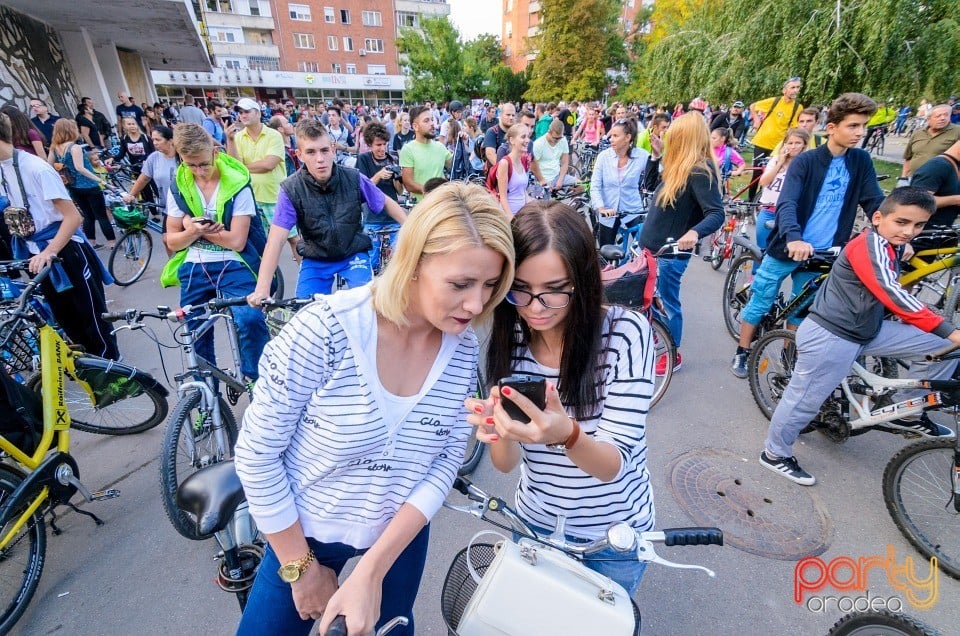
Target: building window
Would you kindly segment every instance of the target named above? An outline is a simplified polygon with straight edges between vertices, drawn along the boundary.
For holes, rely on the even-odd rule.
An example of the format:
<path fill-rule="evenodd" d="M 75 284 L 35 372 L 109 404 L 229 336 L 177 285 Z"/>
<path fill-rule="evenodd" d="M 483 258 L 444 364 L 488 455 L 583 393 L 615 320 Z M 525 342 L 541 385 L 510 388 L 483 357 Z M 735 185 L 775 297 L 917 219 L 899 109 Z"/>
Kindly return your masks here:
<path fill-rule="evenodd" d="M 324 23 L 335 23 L 335 17 L 334 8 L 328 6 L 324 8 Z"/>
<path fill-rule="evenodd" d="M 242 43 L 244 42 L 242 29 L 234 28 L 229 28 L 211 27 L 209 30 L 209 35 L 212 41 L 220 43 Z"/>
<path fill-rule="evenodd" d="M 384 49 L 383 40 L 381 39 L 367 38 L 364 41 L 364 49 L 369 53 L 383 53 Z"/>
<path fill-rule="evenodd" d="M 506 38 L 511 38 L 512 36 L 512 23 L 513 22 L 509 21 L 505 23 L 505 30 Z"/>
<path fill-rule="evenodd" d="M 382 15 L 380 11 L 362 11 L 362 22 L 364 26 L 371 26 L 378 27 L 382 26 Z"/>
<path fill-rule="evenodd" d="M 251 43 L 263 45 L 272 45 L 273 43 L 271 32 L 265 31 L 249 31 L 250 39 Z"/>
<path fill-rule="evenodd" d="M 339 51 L 339 39 L 333 35 L 329 35 L 328 38 L 328 50 L 333 51 Z"/>
<path fill-rule="evenodd" d="M 291 20 L 296 21 L 304 21 L 308 22 L 312 20 L 310 7 L 308 5 L 296 4 L 289 4 L 289 15 Z"/>
<path fill-rule="evenodd" d="M 242 58 L 219 58 L 220 63 L 222 68 L 234 70 L 245 68 L 244 61 Z"/>
<path fill-rule="evenodd" d="M 249 8 L 251 16 L 261 16 L 261 13 L 259 0 L 249 0 Z"/>
<path fill-rule="evenodd" d="M 372 75 L 386 75 L 386 65 L 372 64 L 367 65 L 367 74 Z"/>
<path fill-rule="evenodd" d="M 294 47 L 300 49 L 315 49 L 315 43 L 313 34 L 305 33 L 294 33 Z"/>
<path fill-rule="evenodd" d="M 346 66 L 346 73 L 349 74 L 355 74 L 357 73 L 357 69 L 355 64 L 349 63 Z"/>
<path fill-rule="evenodd" d="M 319 72 L 319 64 L 315 62 L 298 62 L 298 69 L 302 72 L 310 73 L 314 73 Z"/>
<path fill-rule="evenodd" d="M 340 20 L 342 24 L 351 24 L 350 17 L 350 11 L 346 9 L 340 9 Z"/>
<path fill-rule="evenodd" d="M 280 71 L 279 62 L 279 58 L 252 56 L 248 57 L 248 66 L 251 70 Z"/>
<path fill-rule="evenodd" d="M 344 36 L 343 39 L 343 50 L 348 52 L 354 50 L 352 37 Z"/>
<path fill-rule="evenodd" d="M 342 72 L 340 63 L 332 63 L 332 71 L 333 73 L 338 74 Z"/>
<path fill-rule="evenodd" d="M 400 27 L 419 28 L 419 23 L 418 14 L 413 12 L 397 11 L 397 25 Z"/>
<path fill-rule="evenodd" d="M 513 9 L 513 0 L 506 0 L 506 5 L 505 12 L 511 12 Z"/>

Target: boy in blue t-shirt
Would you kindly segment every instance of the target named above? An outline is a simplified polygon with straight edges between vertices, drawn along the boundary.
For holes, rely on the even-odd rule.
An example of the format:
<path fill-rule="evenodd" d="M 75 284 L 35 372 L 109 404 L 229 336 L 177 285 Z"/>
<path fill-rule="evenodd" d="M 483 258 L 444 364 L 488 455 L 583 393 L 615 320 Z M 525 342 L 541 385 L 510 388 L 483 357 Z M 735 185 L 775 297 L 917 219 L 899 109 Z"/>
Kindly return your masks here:
<path fill-rule="evenodd" d="M 829 140 L 816 149 L 801 154 L 793 160 L 787 172 L 777 205 L 775 227 L 769 238 L 766 252 L 753 280 L 750 299 L 741 312 L 741 329 L 739 343 L 730 369 L 739 379 L 747 376 L 746 362 L 757 325 L 772 306 L 784 280 L 817 250 L 843 245 L 849 240 L 859 205 L 868 215 L 876 210 L 883 198 L 869 152 L 856 148 L 866 131 L 866 123 L 876 110 L 876 103 L 867 96 L 857 93 L 846 93 L 835 99 L 830 108 L 826 131 Z M 795 292 L 814 274 L 793 275 L 793 287 Z"/>

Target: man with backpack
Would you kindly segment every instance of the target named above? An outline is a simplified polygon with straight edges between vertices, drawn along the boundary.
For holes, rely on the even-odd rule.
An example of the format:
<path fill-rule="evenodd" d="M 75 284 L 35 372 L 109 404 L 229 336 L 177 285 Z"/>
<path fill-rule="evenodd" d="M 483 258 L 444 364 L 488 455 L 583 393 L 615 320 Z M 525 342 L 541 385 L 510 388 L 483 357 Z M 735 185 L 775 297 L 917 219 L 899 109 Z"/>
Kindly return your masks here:
<path fill-rule="evenodd" d="M 801 85 L 800 77 L 791 77 L 785 83 L 782 90 L 782 95 L 761 100 L 751 104 L 750 111 L 753 117 L 762 117 L 753 140 L 754 149 L 753 168 L 759 167 L 761 161 L 770 157 L 773 149 L 778 142 L 782 141 L 788 129 L 797 125 L 799 114 L 804 108 L 797 100 Z M 749 199 L 753 200 L 758 186 L 754 183 L 749 190 Z"/>
<path fill-rule="evenodd" d="M 487 130 L 485 134 L 483 146 L 485 159 L 488 167 L 496 164 L 498 159 L 497 151 L 506 139 L 506 135 L 509 128 L 516 122 L 516 109 L 514 105 L 508 101 L 500 105 L 500 115 L 498 123 Z"/>

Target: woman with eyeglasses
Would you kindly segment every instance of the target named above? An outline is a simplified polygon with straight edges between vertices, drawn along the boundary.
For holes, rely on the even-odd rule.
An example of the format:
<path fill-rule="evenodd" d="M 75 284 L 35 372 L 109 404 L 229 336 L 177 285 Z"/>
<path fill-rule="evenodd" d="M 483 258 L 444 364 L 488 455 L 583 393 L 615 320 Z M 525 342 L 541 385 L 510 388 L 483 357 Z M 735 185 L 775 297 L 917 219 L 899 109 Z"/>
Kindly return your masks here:
<path fill-rule="evenodd" d="M 466 399 L 467 421 L 478 428 L 476 437 L 489 445 L 491 461 L 498 471 L 509 474 L 520 463 L 521 468 L 515 506 L 521 517 L 539 531 L 551 532 L 563 516 L 568 541 L 585 542 L 601 537 L 612 522 L 626 522 L 641 532 L 654 526 L 654 505 L 646 458 L 645 420 L 654 386 L 654 359 L 650 325 L 642 315 L 622 307 L 604 305 L 599 265 L 590 231 L 575 209 L 558 202 L 533 202 L 523 207 L 511 222 L 517 261 L 515 279 L 505 301 L 495 311 L 485 372 L 492 396 L 485 400 Z M 609 549 L 585 565 L 617 581 L 633 596 L 643 574 L 645 563 L 601 560 L 616 557 Z M 543 411 L 515 391 L 498 392 L 496 381 L 516 373 L 546 376 L 546 406 Z M 503 408 L 503 400 L 513 400 L 532 420 L 526 424 L 513 420 Z"/>

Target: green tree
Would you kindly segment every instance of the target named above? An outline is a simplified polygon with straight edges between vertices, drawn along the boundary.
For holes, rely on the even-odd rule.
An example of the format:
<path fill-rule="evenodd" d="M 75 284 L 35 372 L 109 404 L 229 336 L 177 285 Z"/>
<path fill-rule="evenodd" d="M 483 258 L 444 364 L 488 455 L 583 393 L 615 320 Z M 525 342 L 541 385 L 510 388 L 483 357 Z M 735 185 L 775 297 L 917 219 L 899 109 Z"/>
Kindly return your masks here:
<path fill-rule="evenodd" d="M 525 98 L 537 101 L 555 101 L 561 99 L 594 99 L 599 97 L 607 83 L 606 69 L 618 66 L 626 60 L 623 39 L 617 19 L 622 4 L 616 0 L 541 0 L 541 32 L 528 40 L 528 48 L 539 51 L 533 65 L 529 89 L 524 93 Z"/>
<path fill-rule="evenodd" d="M 438 100 L 445 101 L 452 99 L 459 94 L 464 73 L 463 57 L 459 34 L 453 25 L 444 17 L 421 17 L 419 29 L 413 28 L 403 29 L 397 39 L 397 48 L 399 53 L 406 56 L 408 72 L 408 88 L 406 94 L 408 101 Z"/>

